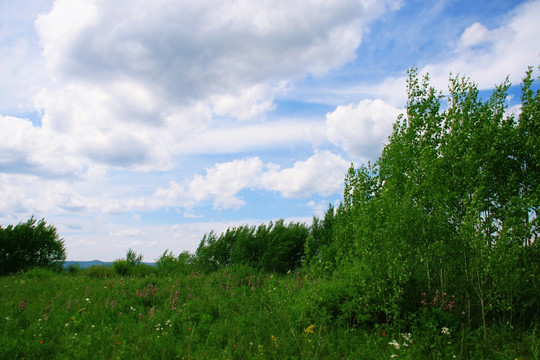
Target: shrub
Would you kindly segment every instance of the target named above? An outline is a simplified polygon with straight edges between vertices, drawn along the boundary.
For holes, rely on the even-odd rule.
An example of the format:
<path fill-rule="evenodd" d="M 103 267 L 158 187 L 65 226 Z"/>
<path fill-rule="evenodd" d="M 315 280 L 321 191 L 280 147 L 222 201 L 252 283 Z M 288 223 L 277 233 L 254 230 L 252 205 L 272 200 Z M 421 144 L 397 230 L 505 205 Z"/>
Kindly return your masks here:
<path fill-rule="evenodd" d="M 193 256 L 189 252 L 185 251 L 181 253 L 178 257 L 175 257 L 171 251 L 166 250 L 156 261 L 156 266 L 158 274 L 188 274 L 193 270 L 192 264 L 192 260 Z"/>
<path fill-rule="evenodd" d="M 84 273 L 88 276 L 92 278 L 101 279 L 109 278 L 113 276 L 114 276 L 114 270 L 110 267 L 109 267 L 102 265 L 93 265 L 84 271 Z"/>
<path fill-rule="evenodd" d="M 79 264 L 75 263 L 76 264 L 71 264 L 66 267 L 65 269 L 66 273 L 71 274 L 76 274 L 80 272 L 82 268 L 81 268 Z"/>
<path fill-rule="evenodd" d="M 131 275 L 133 267 L 127 260 L 122 259 L 118 259 L 113 262 L 113 266 L 112 266 L 115 273 L 122 276 L 127 276 Z"/>
<path fill-rule="evenodd" d="M 0 275 L 12 273 L 25 270 L 34 267 L 45 267 L 61 269 L 66 257 L 63 239 L 59 238 L 56 228 L 47 224 L 43 219 L 36 223 L 36 219 L 32 216 L 28 221 L 14 226 L 10 225 L 5 228 L 0 227 Z"/>
<path fill-rule="evenodd" d="M 50 269 L 34 267 L 25 272 L 24 275 L 25 277 L 35 279 L 46 279 L 55 276 L 55 273 Z"/>
<path fill-rule="evenodd" d="M 139 277 L 144 277 L 152 275 L 155 275 L 157 271 L 156 267 L 155 267 L 151 265 L 141 263 L 132 267 L 131 275 Z"/>

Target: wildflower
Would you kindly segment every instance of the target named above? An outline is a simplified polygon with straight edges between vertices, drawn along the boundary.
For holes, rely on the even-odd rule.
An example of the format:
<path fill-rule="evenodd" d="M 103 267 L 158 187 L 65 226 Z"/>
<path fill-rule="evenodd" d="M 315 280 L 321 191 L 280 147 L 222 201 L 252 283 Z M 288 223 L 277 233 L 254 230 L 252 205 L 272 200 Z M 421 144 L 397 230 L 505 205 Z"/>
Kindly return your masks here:
<path fill-rule="evenodd" d="M 445 327 L 443 327 L 441 333 L 445 335 L 450 335 L 450 331 L 449 328 Z"/>
<path fill-rule="evenodd" d="M 68 327 L 69 325 L 69 323 L 67 323 L 63 326 Z"/>
<path fill-rule="evenodd" d="M 305 333 L 308 334 L 312 334 L 314 333 L 314 329 L 315 325 L 312 324 L 310 325 L 305 329 Z"/>
<path fill-rule="evenodd" d="M 4 318 L 6 319 L 4 320 L 9 321 L 10 319 L 10 317 L 8 316 Z"/>
<path fill-rule="evenodd" d="M 413 341 L 411 333 L 403 333 L 401 334 L 404 340 L 408 342 L 411 342 L 412 344 Z"/>
<path fill-rule="evenodd" d="M 400 349 L 400 345 L 396 340 L 392 340 L 394 341 L 388 343 L 388 344 L 393 346 L 397 349 Z"/>
<path fill-rule="evenodd" d="M 44 344 L 44 340 L 40 340 L 41 345 L 43 342 Z"/>
<path fill-rule="evenodd" d="M 133 307 L 130 307 L 131 312 L 132 311 L 133 311 L 137 310 Z"/>
<path fill-rule="evenodd" d="M 382 336 L 386 336 L 386 333 L 384 332 L 383 331 Z"/>
<path fill-rule="evenodd" d="M 90 299 L 88 298 L 87 298 L 84 300 L 88 303 L 90 303 Z"/>
<path fill-rule="evenodd" d="M 395 358 L 399 356 L 395 354 L 394 354 L 393 354 L 389 357 L 391 358 Z"/>

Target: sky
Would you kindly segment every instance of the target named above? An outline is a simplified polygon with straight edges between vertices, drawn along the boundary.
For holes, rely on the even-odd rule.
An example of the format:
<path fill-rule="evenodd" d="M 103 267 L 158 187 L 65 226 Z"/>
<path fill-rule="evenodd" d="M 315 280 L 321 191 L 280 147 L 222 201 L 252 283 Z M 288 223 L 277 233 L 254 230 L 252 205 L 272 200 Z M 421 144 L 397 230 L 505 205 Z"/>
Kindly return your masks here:
<path fill-rule="evenodd" d="M 512 84 L 507 106 L 519 112 L 519 84 L 528 66 L 540 65 L 540 1 L 482 0 L 261 0 L 257 1 L 235 0 L 115 0 L 0 0 L 0 225 L 17 224 L 33 216 L 55 226 L 65 244 L 68 260 L 112 260 L 124 257 L 129 248 L 144 255 L 144 261 L 153 261 L 166 250 L 194 252 L 205 233 L 242 225 L 256 225 L 279 219 L 309 223 L 342 199 L 343 181 L 348 168 L 376 161 L 406 103 L 406 73 L 411 67 L 430 74 L 432 86 L 446 91 L 450 74 L 470 77 L 485 95 L 508 76 Z"/>

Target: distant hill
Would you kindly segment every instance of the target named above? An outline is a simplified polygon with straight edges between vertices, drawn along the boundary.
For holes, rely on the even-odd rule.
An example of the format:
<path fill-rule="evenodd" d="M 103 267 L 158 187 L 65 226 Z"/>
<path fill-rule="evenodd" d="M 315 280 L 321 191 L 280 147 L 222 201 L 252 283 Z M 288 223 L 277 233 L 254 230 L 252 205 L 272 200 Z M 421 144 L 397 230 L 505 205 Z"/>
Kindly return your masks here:
<path fill-rule="evenodd" d="M 100 260 L 94 260 L 90 261 L 66 261 L 64 264 L 65 269 L 71 265 L 79 264 L 80 268 L 84 269 L 88 268 L 92 266 L 105 266 L 109 267 L 112 266 L 113 262 L 104 262 Z M 155 263 L 143 262 L 143 263 L 148 265 L 155 266 Z"/>
<path fill-rule="evenodd" d="M 112 266 L 113 262 L 105 262 L 98 260 L 94 260 L 90 261 L 67 261 L 64 263 L 64 267 L 67 267 L 71 265 L 75 265 L 77 264 L 83 269 L 85 269 L 95 265 L 100 266 L 105 266 L 109 267 Z"/>

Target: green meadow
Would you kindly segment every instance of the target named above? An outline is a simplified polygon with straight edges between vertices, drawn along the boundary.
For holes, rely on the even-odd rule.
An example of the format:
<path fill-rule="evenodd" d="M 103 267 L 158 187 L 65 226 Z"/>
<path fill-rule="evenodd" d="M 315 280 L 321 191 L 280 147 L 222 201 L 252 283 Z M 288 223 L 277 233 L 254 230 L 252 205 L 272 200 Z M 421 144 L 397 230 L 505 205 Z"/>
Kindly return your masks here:
<path fill-rule="evenodd" d="M 451 314 L 448 323 L 411 319 L 409 326 L 395 327 L 383 323 L 359 326 L 354 326 L 323 316 L 320 306 L 325 289 L 331 287 L 333 280 L 322 277 L 316 278 L 302 271 L 281 275 L 264 274 L 246 267 L 236 267 L 203 275 L 196 273 L 177 275 L 160 275 L 154 269 L 151 274 L 121 277 L 108 268 L 97 267 L 71 274 L 36 269 L 23 274 L 0 277 L 0 321 L 0 358 L 7 359 L 386 359 L 394 358 L 413 359 L 539 359 L 540 343 L 536 327 L 526 332 L 501 324 L 488 327 L 488 343 L 484 347 L 482 331 L 456 326 Z M 426 311 L 444 310 L 430 306 Z"/>

